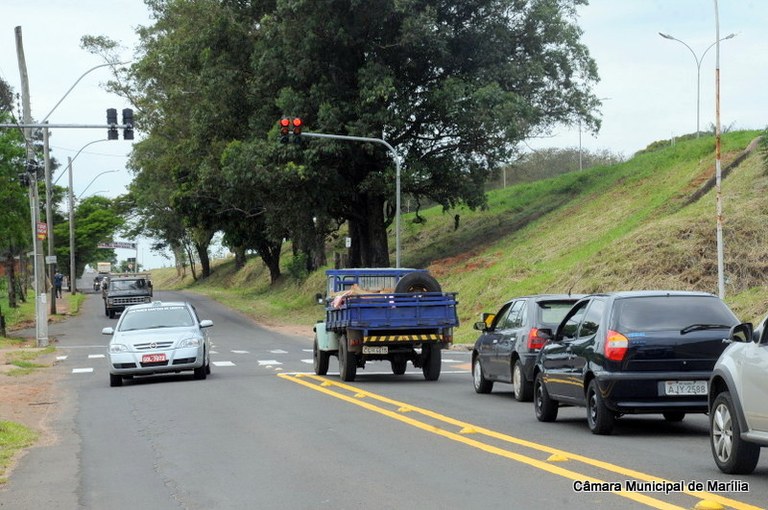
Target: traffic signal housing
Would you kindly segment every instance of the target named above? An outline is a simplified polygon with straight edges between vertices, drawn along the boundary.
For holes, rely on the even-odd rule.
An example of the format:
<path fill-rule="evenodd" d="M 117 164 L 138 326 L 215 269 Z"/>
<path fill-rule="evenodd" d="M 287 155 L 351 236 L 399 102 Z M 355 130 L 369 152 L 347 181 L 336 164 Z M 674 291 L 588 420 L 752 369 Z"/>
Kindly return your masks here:
<path fill-rule="evenodd" d="M 119 138 L 117 128 L 117 110 L 114 108 L 108 108 L 106 111 L 107 115 L 108 133 L 108 140 L 116 140 Z"/>
<path fill-rule="evenodd" d="M 133 115 L 133 109 L 127 108 L 122 110 L 123 135 L 123 140 L 134 140 L 133 124 L 134 126 Z"/>
<path fill-rule="evenodd" d="M 289 141 L 290 128 L 291 124 L 291 119 L 287 118 L 283 118 L 279 121 L 280 131 L 280 143 L 288 143 Z"/>

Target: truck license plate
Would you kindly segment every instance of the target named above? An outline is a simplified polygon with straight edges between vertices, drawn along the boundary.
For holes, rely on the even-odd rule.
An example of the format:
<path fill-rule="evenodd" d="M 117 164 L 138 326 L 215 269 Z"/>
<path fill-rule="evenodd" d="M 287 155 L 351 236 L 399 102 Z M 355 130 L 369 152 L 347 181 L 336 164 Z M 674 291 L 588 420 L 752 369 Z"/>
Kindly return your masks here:
<path fill-rule="evenodd" d="M 665 395 L 708 395 L 708 381 L 665 381 Z"/>
<path fill-rule="evenodd" d="M 384 355 L 388 354 L 388 346 L 363 346 L 363 354 L 377 354 Z"/>
<path fill-rule="evenodd" d="M 142 356 L 142 363 L 163 362 L 167 360 L 165 353 L 160 353 L 158 354 L 147 354 Z"/>

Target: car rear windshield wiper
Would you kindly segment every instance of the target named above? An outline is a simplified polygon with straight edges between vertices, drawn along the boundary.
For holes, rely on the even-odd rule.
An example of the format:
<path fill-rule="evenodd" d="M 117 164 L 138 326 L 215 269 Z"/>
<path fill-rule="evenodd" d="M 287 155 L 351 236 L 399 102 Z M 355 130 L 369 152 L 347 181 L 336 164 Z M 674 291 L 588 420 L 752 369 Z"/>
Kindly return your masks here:
<path fill-rule="evenodd" d="M 732 326 L 721 324 L 692 324 L 680 330 L 680 334 L 684 335 L 690 332 L 702 330 L 717 329 L 728 329 Z"/>

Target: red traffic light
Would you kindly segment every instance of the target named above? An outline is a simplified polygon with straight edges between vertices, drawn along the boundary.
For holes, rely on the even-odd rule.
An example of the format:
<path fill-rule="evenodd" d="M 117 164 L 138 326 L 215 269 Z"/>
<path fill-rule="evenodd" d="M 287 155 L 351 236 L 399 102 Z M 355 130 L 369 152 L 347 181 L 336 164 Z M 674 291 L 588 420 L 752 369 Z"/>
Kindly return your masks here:
<path fill-rule="evenodd" d="M 299 118 L 293 118 L 292 121 L 294 127 L 301 127 L 303 123 L 301 119 Z"/>
<path fill-rule="evenodd" d="M 281 128 L 286 128 L 290 126 L 291 122 L 292 121 L 288 118 L 282 118 L 279 122 Z"/>

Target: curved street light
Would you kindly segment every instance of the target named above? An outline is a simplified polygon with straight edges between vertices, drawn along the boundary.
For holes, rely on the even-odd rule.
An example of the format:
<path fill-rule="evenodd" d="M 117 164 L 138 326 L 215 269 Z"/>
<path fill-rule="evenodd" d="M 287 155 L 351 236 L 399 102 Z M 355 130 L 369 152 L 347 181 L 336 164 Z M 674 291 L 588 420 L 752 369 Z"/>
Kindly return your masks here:
<path fill-rule="evenodd" d="M 682 44 L 690 51 L 694 58 L 697 69 L 697 95 L 696 102 L 697 106 L 696 113 L 696 138 L 699 138 L 700 128 L 700 84 L 701 64 L 706 53 L 719 42 L 725 40 L 730 39 L 736 36 L 736 34 L 732 33 L 716 41 L 707 47 L 699 58 L 696 54 L 693 49 L 683 41 L 671 35 L 659 32 L 660 36 L 666 39 L 676 41 Z"/>
<path fill-rule="evenodd" d="M 79 199 L 84 195 L 87 190 L 100 176 L 108 173 L 112 173 L 119 172 L 119 170 L 109 170 L 101 172 L 94 177 L 78 196 L 77 198 Z"/>

